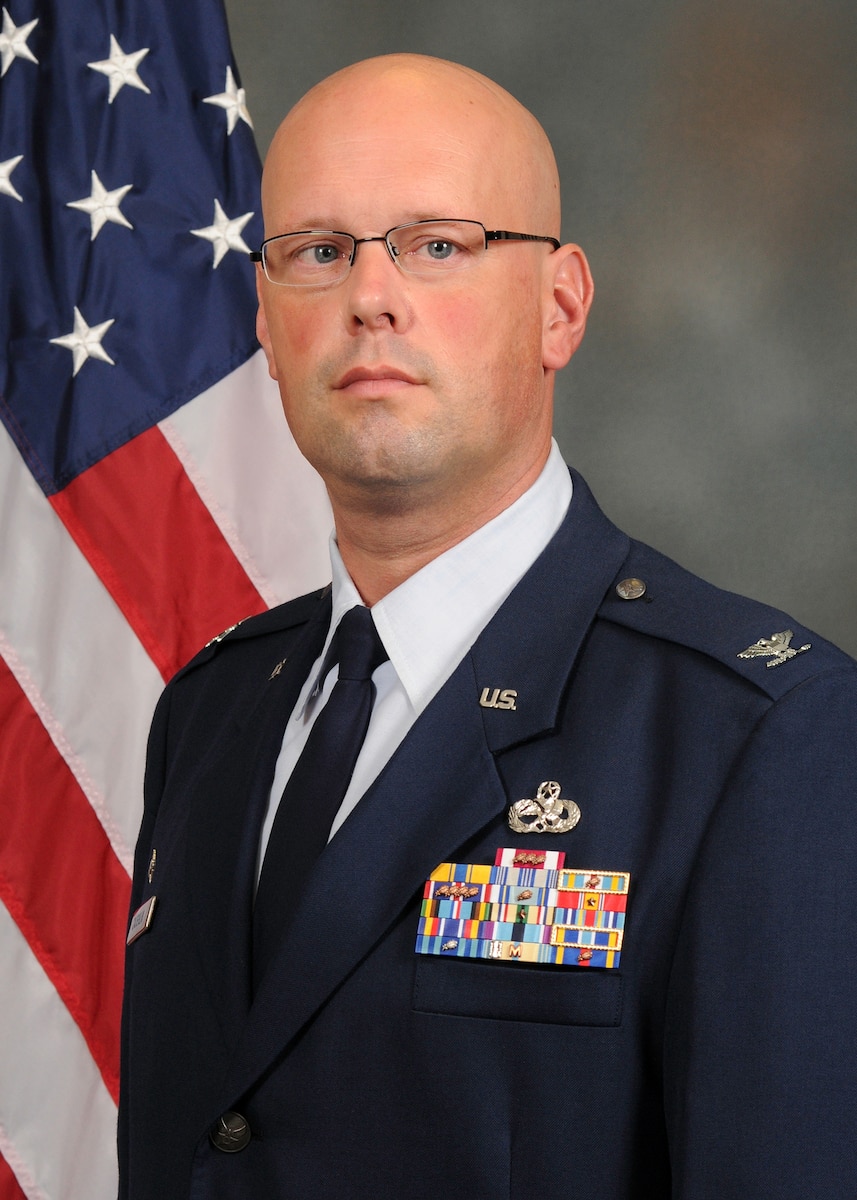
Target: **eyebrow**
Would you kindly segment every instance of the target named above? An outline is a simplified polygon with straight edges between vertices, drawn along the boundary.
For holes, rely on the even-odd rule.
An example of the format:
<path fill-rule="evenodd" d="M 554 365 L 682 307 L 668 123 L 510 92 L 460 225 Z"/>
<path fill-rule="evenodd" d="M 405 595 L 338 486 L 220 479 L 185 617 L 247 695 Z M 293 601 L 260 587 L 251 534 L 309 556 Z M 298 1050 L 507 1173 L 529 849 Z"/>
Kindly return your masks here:
<path fill-rule="evenodd" d="M 403 225 L 421 221 L 444 220 L 463 220 L 468 218 L 451 216 L 447 213 L 436 212 L 429 212 L 425 210 L 412 210 L 411 214 L 406 214 L 399 220 L 395 221 L 393 225 L 385 228 L 394 228 Z M 349 232 L 346 227 L 347 223 L 335 224 L 326 223 L 325 218 L 308 218 L 305 224 L 294 224 L 290 227 L 295 230 L 312 230 Z"/>

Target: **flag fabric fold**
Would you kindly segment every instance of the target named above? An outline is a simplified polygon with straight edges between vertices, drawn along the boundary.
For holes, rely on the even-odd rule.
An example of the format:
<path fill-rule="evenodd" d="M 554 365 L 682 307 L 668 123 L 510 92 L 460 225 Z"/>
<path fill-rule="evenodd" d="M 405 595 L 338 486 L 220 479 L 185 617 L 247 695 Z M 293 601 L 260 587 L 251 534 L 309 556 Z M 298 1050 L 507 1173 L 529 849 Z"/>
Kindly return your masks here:
<path fill-rule="evenodd" d="M 254 336 L 255 287 L 247 250 L 260 242 L 259 166 L 246 99 L 231 52 L 222 0 L 132 0 L 120 6 L 101 0 L 7 0 L 0 12 L 0 794 L 0 1200 L 105 1200 L 116 1193 L 114 1137 L 122 967 L 132 849 L 141 813 L 141 783 L 148 723 L 163 682 L 209 638 L 242 617 L 326 581 L 329 513 L 323 487 L 291 440 Z"/>

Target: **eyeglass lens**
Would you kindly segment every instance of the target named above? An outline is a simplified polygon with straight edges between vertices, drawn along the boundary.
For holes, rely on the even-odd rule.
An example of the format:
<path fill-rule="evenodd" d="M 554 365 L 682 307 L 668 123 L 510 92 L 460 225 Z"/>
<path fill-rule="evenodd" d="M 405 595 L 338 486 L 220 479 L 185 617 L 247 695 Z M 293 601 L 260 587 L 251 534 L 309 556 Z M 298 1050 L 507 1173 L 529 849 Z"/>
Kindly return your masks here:
<path fill-rule="evenodd" d="M 486 247 L 484 227 L 476 221 L 429 221 L 400 226 L 389 231 L 385 238 L 355 239 L 348 234 L 325 231 L 310 231 L 284 235 L 271 239 L 264 246 L 264 266 L 269 279 L 275 283 L 303 286 L 328 286 L 346 277 L 360 242 L 376 240 L 386 241 L 391 256 L 402 269 L 416 275 L 431 276 L 465 268 L 481 257 Z"/>

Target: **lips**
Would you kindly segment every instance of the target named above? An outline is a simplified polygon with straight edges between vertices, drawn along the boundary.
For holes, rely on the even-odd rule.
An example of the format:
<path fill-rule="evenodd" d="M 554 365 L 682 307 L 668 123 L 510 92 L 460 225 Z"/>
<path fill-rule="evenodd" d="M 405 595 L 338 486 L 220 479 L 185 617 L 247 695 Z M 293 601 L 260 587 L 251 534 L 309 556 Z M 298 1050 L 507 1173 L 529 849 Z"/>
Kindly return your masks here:
<path fill-rule="evenodd" d="M 375 384 L 392 383 L 401 383 L 415 385 L 421 382 L 399 368 L 383 365 L 371 367 L 354 367 L 343 375 L 334 386 L 337 391 L 362 383 Z"/>

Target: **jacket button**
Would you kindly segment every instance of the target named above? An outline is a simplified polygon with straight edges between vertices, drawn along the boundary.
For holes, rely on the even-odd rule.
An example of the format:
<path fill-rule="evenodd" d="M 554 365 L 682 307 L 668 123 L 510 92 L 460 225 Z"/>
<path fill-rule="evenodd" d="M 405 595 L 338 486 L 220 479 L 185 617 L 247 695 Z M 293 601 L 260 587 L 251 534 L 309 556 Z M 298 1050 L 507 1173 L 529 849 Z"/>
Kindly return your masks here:
<path fill-rule="evenodd" d="M 212 1128 L 209 1135 L 214 1148 L 226 1153 L 235 1153 L 244 1149 L 249 1143 L 251 1139 L 251 1132 L 248 1122 L 240 1113 L 230 1111 L 223 1114 Z"/>
<path fill-rule="evenodd" d="M 641 598 L 646 592 L 646 586 L 645 582 L 637 578 L 629 578 L 621 581 L 616 587 L 616 592 L 621 599 L 626 600 L 633 600 Z"/>

